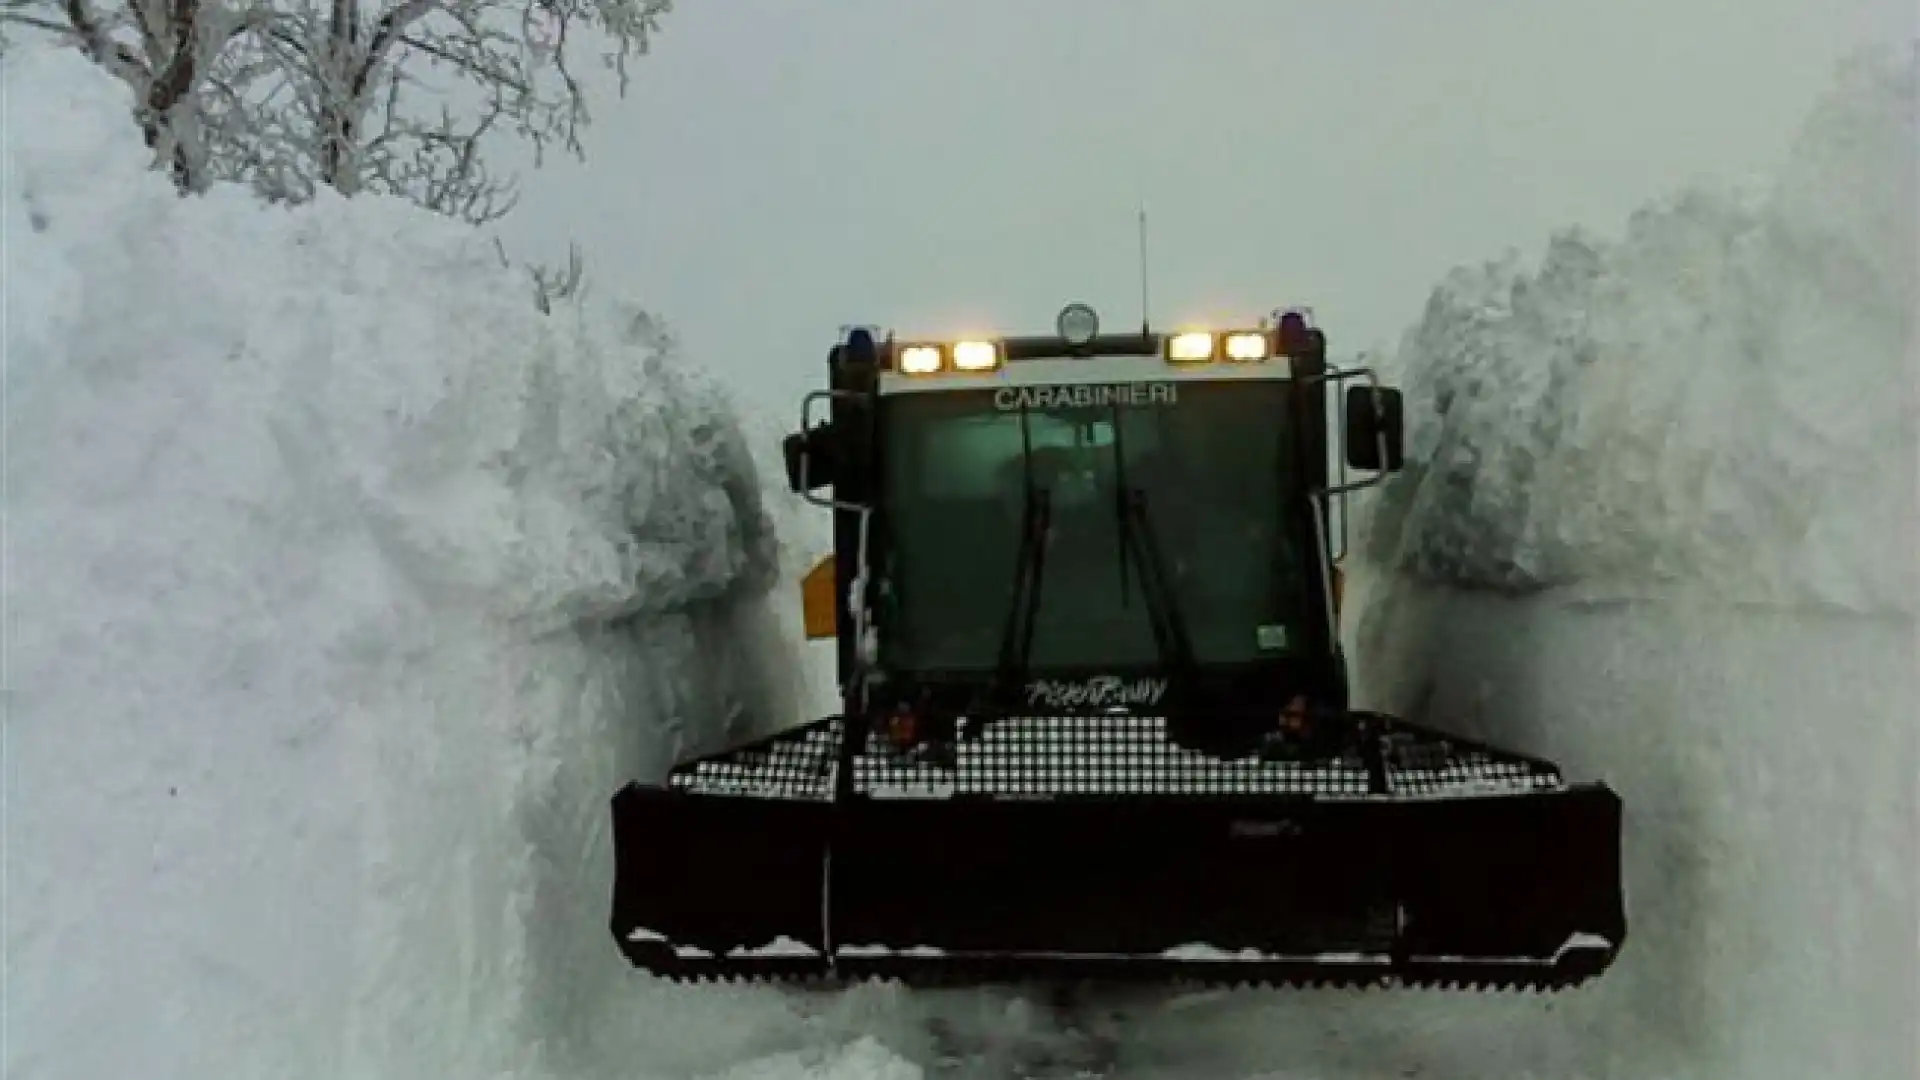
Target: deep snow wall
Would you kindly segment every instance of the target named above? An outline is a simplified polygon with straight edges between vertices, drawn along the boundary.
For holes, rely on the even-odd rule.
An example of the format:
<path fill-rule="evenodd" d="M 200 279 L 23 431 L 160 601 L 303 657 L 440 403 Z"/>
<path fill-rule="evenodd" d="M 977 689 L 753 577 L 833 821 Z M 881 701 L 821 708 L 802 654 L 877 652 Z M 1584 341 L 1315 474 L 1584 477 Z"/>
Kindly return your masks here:
<path fill-rule="evenodd" d="M 1692 191 L 1647 208 L 1612 242 L 1577 231 L 1555 237 L 1536 268 L 1516 258 L 1460 271 L 1443 283 L 1387 368 L 1408 392 L 1409 465 L 1358 518 L 1352 639 L 1363 697 L 1375 704 L 1561 761 L 1578 778 L 1606 778 L 1625 798 L 1629 941 L 1613 974 L 1500 1042 L 1507 1075 L 1895 1079 L 1917 1075 L 1913 1016 L 1920 1015 L 1915 802 L 1920 696 L 1915 627 L 1916 499 L 1916 148 L 1916 51 L 1859 58 L 1817 106 L 1774 185 L 1740 191 Z M 1463 1009 L 1453 1031 L 1492 1034 Z"/>
<path fill-rule="evenodd" d="M 603 931 L 610 878 L 605 801 L 626 778 L 660 774 L 674 755 L 794 721 L 792 640 L 766 590 L 788 576 L 754 457 L 723 393 L 665 348 L 642 317 L 613 305 L 579 306 L 542 318 L 482 235 L 392 200 L 320 198 L 304 208 L 269 208 L 230 188 L 183 201 L 147 165 L 122 87 L 74 52 L 17 45 L 7 54 L 4 225 L 6 452 L 4 852 L 6 891 L 5 1075 L 16 1079 L 595 1076 L 605 1029 L 632 1030 L 633 979 Z M 621 1071 L 646 1070 L 645 1046 L 626 1039 Z"/>

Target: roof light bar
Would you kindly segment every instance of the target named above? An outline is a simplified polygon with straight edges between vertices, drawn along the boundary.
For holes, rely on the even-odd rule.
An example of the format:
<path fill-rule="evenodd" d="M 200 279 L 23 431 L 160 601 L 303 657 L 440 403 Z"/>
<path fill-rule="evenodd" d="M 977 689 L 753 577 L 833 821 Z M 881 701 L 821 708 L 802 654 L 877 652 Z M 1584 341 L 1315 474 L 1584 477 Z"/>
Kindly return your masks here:
<path fill-rule="evenodd" d="M 970 372 L 982 372 L 995 370 L 1001 365 L 1000 350 L 996 342 L 981 340 L 963 340 L 953 344 L 951 352 L 954 368 L 959 371 Z"/>
<path fill-rule="evenodd" d="M 1263 331 L 1235 331 L 1226 335 L 1223 352 L 1228 360 L 1238 362 L 1255 362 L 1267 360 L 1272 354 L 1272 344 L 1270 335 Z"/>
<path fill-rule="evenodd" d="M 944 366 L 943 350 L 940 346 L 929 344 L 912 344 L 901 347 L 898 356 L 898 368 L 903 374 L 920 375 L 938 373 Z"/>
<path fill-rule="evenodd" d="M 1176 333 L 1166 340 L 1166 360 L 1171 363 L 1204 363 L 1212 361 L 1215 357 L 1217 342 L 1214 334 L 1202 330 Z"/>

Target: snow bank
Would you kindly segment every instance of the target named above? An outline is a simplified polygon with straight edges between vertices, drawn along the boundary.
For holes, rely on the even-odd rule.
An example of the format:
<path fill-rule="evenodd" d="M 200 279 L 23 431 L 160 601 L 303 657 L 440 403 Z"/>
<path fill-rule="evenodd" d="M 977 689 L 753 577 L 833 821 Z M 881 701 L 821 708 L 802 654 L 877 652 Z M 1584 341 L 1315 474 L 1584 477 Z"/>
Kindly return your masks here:
<path fill-rule="evenodd" d="M 1917 55 L 1860 59 L 1815 110 L 1776 183 L 1764 191 L 1686 193 L 1640 212 L 1616 242 L 1574 232 L 1555 237 L 1535 270 L 1515 259 L 1460 271 L 1443 283 L 1390 366 L 1408 391 L 1409 467 L 1370 507 L 1355 573 L 1359 678 L 1371 702 L 1544 754 L 1615 785 L 1626 800 L 1630 941 L 1614 975 L 1558 1008 L 1383 1012 L 1414 1027 L 1450 1014 L 1446 1037 L 1396 1045 L 1440 1076 L 1478 1075 L 1468 1044 L 1485 1039 L 1507 1075 L 1783 1078 L 1915 1075 L 1916 777 L 1916 518 L 1915 181 Z"/>
<path fill-rule="evenodd" d="M 625 778 L 660 773 L 673 754 L 793 720 L 791 634 L 764 592 L 794 568 L 783 565 L 753 458 L 724 396 L 618 309 L 575 309 L 544 319 L 481 235 L 392 201 L 325 199 L 295 210 L 269 208 L 232 189 L 182 201 L 146 165 L 123 88 L 72 52 L 17 46 L 0 72 L 9 106 L 4 200 L 6 402 L 6 1043 L 0 1071 L 23 1080 L 108 1077 L 449 1077 L 582 1075 L 604 1027 L 632 1028 L 636 984 L 602 931 L 610 875 L 605 800 Z"/>
<path fill-rule="evenodd" d="M 1553 238 L 1538 269 L 1529 271 L 1518 257 L 1458 271 L 1440 286 L 1397 358 L 1410 404 L 1410 472 L 1378 500 L 1368 552 L 1375 561 L 1423 578 L 1519 593 L 1567 586 L 1590 598 L 1686 593 L 1734 601 L 1897 615 L 1915 610 L 1911 521 L 1915 432 L 1911 346 L 1915 308 L 1914 96 L 1910 70 L 1862 65 L 1816 110 L 1775 190 L 1749 193 L 1689 192 L 1640 211 L 1616 243 L 1571 230 Z"/>

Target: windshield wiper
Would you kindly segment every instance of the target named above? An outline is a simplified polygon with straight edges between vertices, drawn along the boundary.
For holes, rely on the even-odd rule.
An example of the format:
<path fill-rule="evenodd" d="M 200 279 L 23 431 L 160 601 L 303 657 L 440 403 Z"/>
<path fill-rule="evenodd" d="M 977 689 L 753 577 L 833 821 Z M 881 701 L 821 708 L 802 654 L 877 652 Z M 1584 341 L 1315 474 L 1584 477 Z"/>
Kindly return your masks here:
<path fill-rule="evenodd" d="M 1149 516 L 1145 490 L 1128 485 L 1124 435 L 1125 425 L 1117 402 L 1109 410 L 1114 434 L 1113 449 L 1120 599 L 1122 606 L 1128 605 L 1130 561 L 1139 567 L 1143 596 L 1161 662 L 1171 668 L 1186 670 L 1194 663 L 1187 627 L 1167 580 L 1169 576 Z"/>
<path fill-rule="evenodd" d="M 1038 609 L 1040 588 L 1045 562 L 1046 539 L 1051 517 L 1051 490 L 1034 483 L 1033 447 L 1026 408 L 1021 409 L 1023 509 L 1011 596 L 999 648 L 999 676 L 1004 692 L 1011 695 L 1023 679 L 1029 664 Z"/>
<path fill-rule="evenodd" d="M 1024 677 L 1031 653 L 1046 557 L 1046 538 L 1051 522 L 1051 490 L 1033 485 L 1029 472 L 1019 546 L 1014 572 L 1013 593 L 1000 644 L 999 675 L 1009 693 Z"/>
<path fill-rule="evenodd" d="M 1162 661 L 1178 672 L 1190 671 L 1195 663 L 1188 628 L 1168 581 L 1167 567 L 1152 527 L 1145 490 L 1138 488 L 1124 488 L 1117 520 L 1124 549 L 1131 552 L 1139 569 L 1143 596 L 1147 606 L 1150 623 Z"/>

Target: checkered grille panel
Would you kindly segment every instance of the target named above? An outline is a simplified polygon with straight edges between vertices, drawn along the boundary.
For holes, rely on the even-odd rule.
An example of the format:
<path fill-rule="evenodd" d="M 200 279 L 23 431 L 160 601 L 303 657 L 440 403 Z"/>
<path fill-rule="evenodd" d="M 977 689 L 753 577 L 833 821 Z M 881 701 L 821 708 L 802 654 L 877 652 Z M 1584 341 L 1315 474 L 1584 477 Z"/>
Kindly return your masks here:
<path fill-rule="evenodd" d="M 672 788 L 689 793 L 819 801 L 829 801 L 833 794 L 836 753 L 842 740 L 843 722 L 837 717 L 790 731 L 721 756 L 703 759 L 675 770 L 670 781 Z"/>
<path fill-rule="evenodd" d="M 1046 798 L 1060 796 L 1299 796 L 1326 799 L 1380 798 L 1370 788 L 1368 766 L 1357 753 L 1330 759 L 1295 760 L 1276 755 L 1223 759 L 1181 748 L 1168 736 L 1165 718 L 1144 716 L 1003 717 L 970 734 L 962 721 L 962 738 L 942 749 L 925 743 L 903 750 L 891 746 L 877 730 L 853 759 L 854 792 L 877 799 L 935 799 L 973 795 Z M 837 748 L 843 736 L 842 720 L 834 718 L 674 770 L 672 787 L 690 793 L 824 801 L 832 798 Z M 1551 790 L 1563 785 L 1556 772 L 1524 760 L 1496 755 L 1425 734 L 1401 730 L 1386 737 L 1382 746 L 1388 798 L 1430 798 Z"/>
<path fill-rule="evenodd" d="M 987 724 L 978 737 L 958 740 L 945 762 L 921 748 L 905 753 L 893 751 L 877 735 L 854 761 L 854 791 L 877 798 L 937 798 L 958 795 L 1037 796 L 1128 795 L 1365 795 L 1368 789 L 1367 769 L 1359 759 L 1307 763 L 1258 759 L 1225 760 L 1182 749 L 1168 738 L 1165 718 L 1146 716 L 1005 717 Z"/>
<path fill-rule="evenodd" d="M 1407 732 L 1397 732 L 1388 737 L 1385 753 L 1389 790 L 1396 796 L 1415 798 L 1550 790 L 1563 786 L 1558 774 L 1523 759 L 1505 758 L 1443 740 Z"/>

